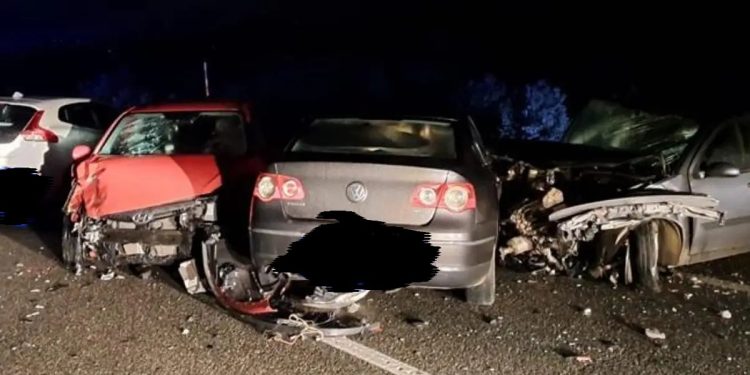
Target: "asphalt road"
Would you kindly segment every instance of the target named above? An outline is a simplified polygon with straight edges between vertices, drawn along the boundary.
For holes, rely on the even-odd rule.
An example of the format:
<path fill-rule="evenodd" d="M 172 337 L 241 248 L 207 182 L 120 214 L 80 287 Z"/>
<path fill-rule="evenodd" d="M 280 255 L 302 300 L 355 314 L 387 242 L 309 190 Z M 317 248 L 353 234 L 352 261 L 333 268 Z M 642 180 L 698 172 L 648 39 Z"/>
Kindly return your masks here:
<path fill-rule="evenodd" d="M 364 313 L 383 324 L 383 333 L 355 340 L 431 374 L 575 374 L 579 373 L 624 374 L 744 374 L 750 372 L 750 307 L 747 293 L 689 280 L 691 275 L 708 275 L 726 280 L 739 287 L 750 278 L 750 255 L 685 269 L 690 275 L 670 278 L 662 293 L 657 295 L 585 280 L 499 271 L 498 276 L 498 300 L 492 308 L 470 307 L 448 292 L 407 289 L 391 294 L 372 293 L 362 305 Z M 269 341 L 250 327 L 160 278 L 147 282 L 131 274 L 105 282 L 91 273 L 77 278 L 62 269 L 52 251 L 59 240 L 54 233 L 37 233 L 27 228 L 2 227 L 0 237 L 0 374 L 158 374 L 169 373 L 192 374 L 386 374 L 383 370 L 317 341 L 300 341 L 292 345 Z M 653 342 L 643 333 L 646 328 L 657 329 L 666 335 L 664 342 Z M 418 317 L 428 324 L 414 326 L 406 321 Z M 722 309 L 731 312 L 729 320 L 719 316 Z"/>

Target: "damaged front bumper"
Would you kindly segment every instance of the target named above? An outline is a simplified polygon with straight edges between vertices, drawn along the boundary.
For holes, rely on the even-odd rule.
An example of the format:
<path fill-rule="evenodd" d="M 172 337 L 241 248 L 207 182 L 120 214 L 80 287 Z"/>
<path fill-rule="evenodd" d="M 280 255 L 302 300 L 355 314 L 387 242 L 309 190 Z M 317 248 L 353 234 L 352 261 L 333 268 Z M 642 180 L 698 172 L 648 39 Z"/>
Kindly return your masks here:
<path fill-rule="evenodd" d="M 590 241 L 598 231 L 627 228 L 631 229 L 649 220 L 659 219 L 677 221 L 683 217 L 723 222 L 723 213 L 715 209 L 718 205 L 718 200 L 706 196 L 679 194 L 661 194 L 645 196 L 627 197 L 583 204 L 563 209 L 550 214 L 549 221 L 558 222 L 558 229 L 563 241 Z"/>
<path fill-rule="evenodd" d="M 523 162 L 518 162 L 506 170 L 506 181 L 515 182 L 516 195 L 505 197 L 509 218 L 500 224 L 501 245 L 498 249 L 500 262 L 534 270 L 579 275 L 585 271 L 595 278 L 609 277 L 613 283 L 624 273 L 626 284 L 635 279 L 632 270 L 640 268 L 640 273 L 649 272 L 652 280 L 658 279 L 657 264 L 676 265 L 689 247 L 690 220 L 723 221 L 724 214 L 717 210 L 719 201 L 707 196 L 645 187 L 643 182 L 634 183 L 627 176 L 614 183 L 615 175 L 596 170 L 601 176 L 599 181 L 581 179 L 586 173 L 555 169 L 537 169 Z M 631 258 L 631 249 L 636 256 L 635 261 Z"/>
<path fill-rule="evenodd" d="M 89 218 L 84 215 L 73 225 L 71 232 L 78 242 L 77 251 L 81 253 L 76 259 L 83 262 L 104 261 L 108 267 L 115 267 L 121 264 L 166 265 L 192 256 L 196 235 L 201 233 L 205 234 L 219 231 L 216 222 L 216 199 L 213 195 L 185 202 L 111 215 L 97 219 Z"/>

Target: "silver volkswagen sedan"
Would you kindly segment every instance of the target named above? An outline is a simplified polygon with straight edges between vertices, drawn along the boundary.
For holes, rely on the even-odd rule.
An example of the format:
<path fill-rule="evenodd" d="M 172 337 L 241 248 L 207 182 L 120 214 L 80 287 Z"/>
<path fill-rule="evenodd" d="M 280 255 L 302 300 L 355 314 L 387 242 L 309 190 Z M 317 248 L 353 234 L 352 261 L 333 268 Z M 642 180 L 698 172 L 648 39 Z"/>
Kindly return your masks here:
<path fill-rule="evenodd" d="M 269 165 L 267 172 L 259 176 L 254 191 L 251 225 L 253 259 L 256 267 L 263 270 L 278 257 L 286 253 L 291 245 L 325 222 L 318 214 L 328 211 L 348 211 L 367 219 L 393 226 L 429 233 L 431 245 L 439 247 L 439 254 L 434 264 L 438 271 L 430 281 L 414 283 L 408 286 L 445 289 L 465 289 L 467 302 L 490 306 L 495 300 L 495 251 L 497 243 L 499 182 L 491 168 L 490 161 L 478 131 L 470 118 L 460 119 L 409 117 L 389 117 L 385 118 L 319 118 L 308 123 L 304 131 L 292 140 L 279 160 Z M 268 273 L 260 272 L 263 285 L 275 282 Z"/>

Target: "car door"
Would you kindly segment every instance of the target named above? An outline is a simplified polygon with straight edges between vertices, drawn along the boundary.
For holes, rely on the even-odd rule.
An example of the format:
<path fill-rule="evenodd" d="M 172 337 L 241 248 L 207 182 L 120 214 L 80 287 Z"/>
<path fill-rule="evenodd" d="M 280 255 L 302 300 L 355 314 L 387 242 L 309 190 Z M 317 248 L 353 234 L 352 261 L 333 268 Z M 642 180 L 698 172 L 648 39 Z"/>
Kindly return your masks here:
<path fill-rule="evenodd" d="M 690 186 L 693 192 L 706 194 L 719 200 L 719 209 L 725 212 L 725 224 L 700 220 L 694 220 L 694 235 L 690 255 L 700 254 L 699 258 L 708 259 L 750 250 L 750 117 L 731 120 L 718 128 L 707 140 L 697 153 L 690 168 L 691 173 Z M 739 175 L 731 176 L 712 175 L 709 168 L 719 162 L 731 164 L 739 169 Z"/>

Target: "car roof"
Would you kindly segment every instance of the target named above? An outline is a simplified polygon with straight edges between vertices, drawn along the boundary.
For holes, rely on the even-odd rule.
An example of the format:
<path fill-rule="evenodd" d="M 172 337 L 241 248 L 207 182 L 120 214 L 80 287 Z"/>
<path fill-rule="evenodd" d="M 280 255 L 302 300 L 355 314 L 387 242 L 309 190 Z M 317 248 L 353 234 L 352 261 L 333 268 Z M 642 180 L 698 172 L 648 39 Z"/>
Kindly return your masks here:
<path fill-rule="evenodd" d="M 130 112 L 135 113 L 158 112 L 171 112 L 194 111 L 241 111 L 246 104 L 241 102 L 235 101 L 198 101 L 194 102 L 184 102 L 164 103 L 152 104 L 134 107 Z"/>
<path fill-rule="evenodd" d="M 75 97 L 23 97 L 19 99 L 16 99 L 12 97 L 0 97 L 0 103 L 24 105 L 40 108 L 38 107 L 51 107 L 84 102 L 90 102 L 91 98 Z"/>

